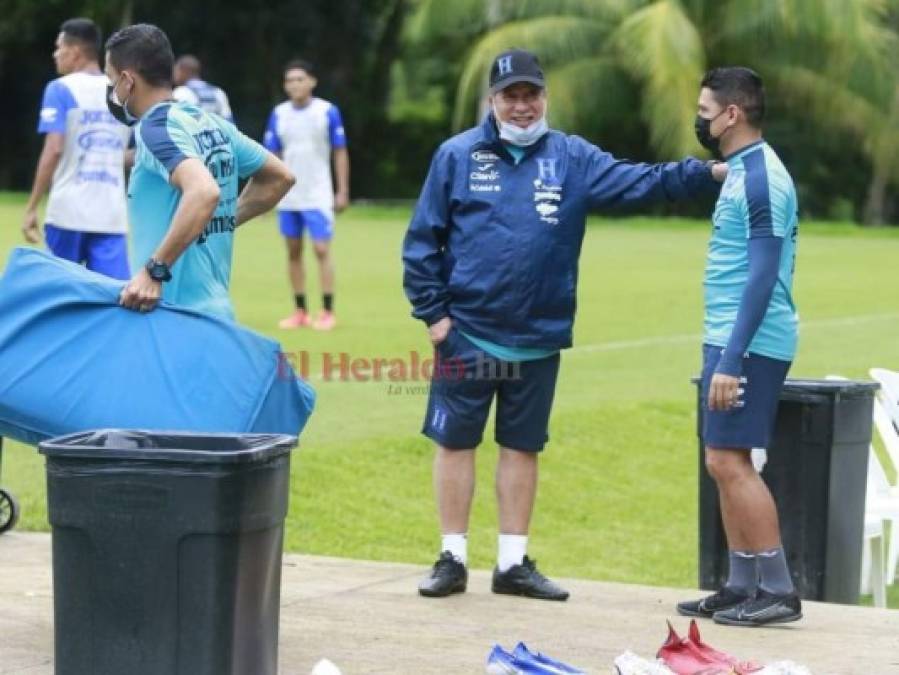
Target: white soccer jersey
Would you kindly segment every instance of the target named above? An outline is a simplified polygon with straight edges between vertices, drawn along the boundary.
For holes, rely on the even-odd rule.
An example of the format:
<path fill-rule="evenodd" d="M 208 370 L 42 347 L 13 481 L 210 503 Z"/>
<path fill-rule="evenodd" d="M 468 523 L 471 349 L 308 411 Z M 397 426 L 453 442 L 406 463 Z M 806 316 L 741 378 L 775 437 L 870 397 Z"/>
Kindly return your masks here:
<path fill-rule="evenodd" d="M 313 98 L 305 107 L 297 107 L 289 100 L 275 107 L 270 116 L 264 138 L 264 144 L 270 151 L 280 154 L 287 165 L 297 178 L 297 182 L 277 206 L 278 210 L 320 210 L 333 217 L 334 190 L 331 171 L 331 157 L 333 149 L 346 147 L 346 138 L 340 113 L 336 106 L 322 99 Z"/>
<path fill-rule="evenodd" d="M 106 103 L 106 75 L 77 72 L 52 80 L 45 89 L 38 128 L 39 133 L 64 133 L 64 149 L 53 177 L 45 218 L 46 222 L 63 229 L 108 234 L 121 234 L 127 232 L 123 157 L 130 131 L 109 113 Z"/>
<path fill-rule="evenodd" d="M 184 85 L 176 87 L 173 92 L 173 97 L 176 101 L 188 103 L 201 108 L 206 112 L 214 113 L 229 121 L 234 121 L 228 98 L 222 89 L 202 80 L 196 78 L 187 81 Z"/>

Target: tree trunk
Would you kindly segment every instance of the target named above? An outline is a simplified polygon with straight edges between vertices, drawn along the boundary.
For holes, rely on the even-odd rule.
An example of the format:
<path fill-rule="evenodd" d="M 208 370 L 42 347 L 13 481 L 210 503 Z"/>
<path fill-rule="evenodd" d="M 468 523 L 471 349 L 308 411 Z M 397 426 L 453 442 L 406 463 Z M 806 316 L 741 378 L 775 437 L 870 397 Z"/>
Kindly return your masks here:
<path fill-rule="evenodd" d="M 875 164 L 871 181 L 869 185 L 863 216 L 863 223 L 866 225 L 877 226 L 885 224 L 886 208 L 886 200 L 887 172 L 881 167 L 879 167 Z"/>

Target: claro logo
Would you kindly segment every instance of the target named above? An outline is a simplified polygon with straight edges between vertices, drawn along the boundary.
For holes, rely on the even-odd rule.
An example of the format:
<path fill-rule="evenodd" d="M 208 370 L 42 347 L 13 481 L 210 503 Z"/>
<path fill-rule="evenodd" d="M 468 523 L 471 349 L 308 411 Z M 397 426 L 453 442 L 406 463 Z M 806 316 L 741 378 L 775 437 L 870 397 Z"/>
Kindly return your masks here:
<path fill-rule="evenodd" d="M 114 151 L 122 149 L 124 145 L 120 136 L 112 132 L 104 130 L 93 130 L 82 134 L 78 137 L 77 142 L 80 147 L 85 150 Z"/>

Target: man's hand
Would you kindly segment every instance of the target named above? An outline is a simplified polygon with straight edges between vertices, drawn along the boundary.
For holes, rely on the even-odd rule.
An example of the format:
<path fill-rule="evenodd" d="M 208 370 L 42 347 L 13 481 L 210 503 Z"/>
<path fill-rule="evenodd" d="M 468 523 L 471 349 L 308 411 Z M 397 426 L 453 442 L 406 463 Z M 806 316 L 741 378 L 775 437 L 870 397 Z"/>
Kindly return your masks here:
<path fill-rule="evenodd" d="M 335 193 L 334 202 L 334 209 L 337 214 L 343 211 L 348 207 L 349 203 L 349 196 L 347 192 L 339 191 Z"/>
<path fill-rule="evenodd" d="M 152 311 L 157 305 L 161 296 L 161 282 L 152 280 L 146 270 L 142 268 L 125 287 L 120 294 L 119 303 L 122 307 L 142 312 Z"/>
<path fill-rule="evenodd" d="M 41 236 L 38 221 L 38 216 L 36 208 L 26 210 L 22 225 L 22 231 L 26 241 L 32 244 L 38 244 L 41 240 Z"/>
<path fill-rule="evenodd" d="M 713 178 L 718 182 L 724 182 L 728 174 L 728 164 L 725 162 L 721 162 L 715 161 L 710 164 L 710 168 Z"/>
<path fill-rule="evenodd" d="M 712 377 L 710 384 L 708 399 L 708 406 L 710 410 L 726 411 L 736 407 L 739 400 L 740 392 L 740 378 L 720 373 L 715 373 Z"/>
<path fill-rule="evenodd" d="M 428 327 L 429 338 L 434 346 L 437 346 L 445 340 L 452 326 L 452 320 L 448 317 L 444 317 Z"/>

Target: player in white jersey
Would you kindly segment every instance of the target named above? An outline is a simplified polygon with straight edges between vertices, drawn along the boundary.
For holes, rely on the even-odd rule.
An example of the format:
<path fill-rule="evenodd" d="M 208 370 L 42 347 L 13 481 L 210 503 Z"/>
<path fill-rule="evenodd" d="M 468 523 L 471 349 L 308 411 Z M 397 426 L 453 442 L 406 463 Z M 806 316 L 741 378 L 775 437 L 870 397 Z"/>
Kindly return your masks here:
<path fill-rule="evenodd" d="M 45 217 L 44 231 L 48 248 L 56 255 L 113 278 L 126 279 L 130 277 L 127 252 L 123 155 L 129 132 L 112 117 L 106 107 L 106 78 L 99 68 L 98 59 L 101 38 L 99 28 L 90 19 L 76 18 L 62 23 L 53 55 L 60 77 L 50 82 L 45 89 L 38 127 L 45 139 L 22 226 L 26 240 L 32 243 L 41 241 L 37 207 L 46 192 L 50 191 Z"/>
<path fill-rule="evenodd" d="M 198 58 L 188 54 L 180 56 L 176 61 L 173 70 L 173 78 L 175 86 L 173 96 L 176 101 L 188 103 L 195 105 L 206 112 L 214 113 L 233 123 L 233 116 L 227 95 L 222 89 L 200 78 L 202 66 Z"/>
<path fill-rule="evenodd" d="M 297 178 L 297 183 L 278 205 L 280 230 L 286 241 L 288 254 L 288 269 L 296 306 L 294 312 L 278 324 L 286 329 L 311 325 L 318 330 L 331 330 L 336 324 L 333 308 L 334 296 L 334 269 L 330 244 L 333 234 L 334 214 L 343 210 L 349 203 L 349 160 L 341 114 L 334 104 L 311 95 L 317 83 L 313 67 L 308 62 L 297 60 L 286 64 L 284 71 L 284 87 L 289 99 L 274 108 L 269 119 L 264 138 L 265 147 L 282 158 Z M 313 323 L 306 309 L 303 257 L 303 233 L 307 228 L 318 260 L 324 308 Z M 331 170 L 332 160 L 336 175 L 336 192 Z"/>

